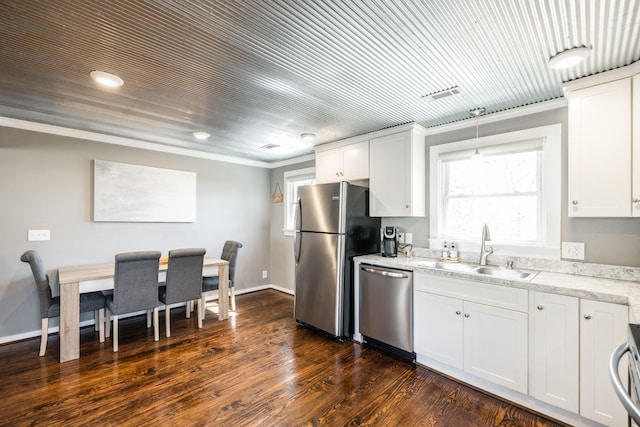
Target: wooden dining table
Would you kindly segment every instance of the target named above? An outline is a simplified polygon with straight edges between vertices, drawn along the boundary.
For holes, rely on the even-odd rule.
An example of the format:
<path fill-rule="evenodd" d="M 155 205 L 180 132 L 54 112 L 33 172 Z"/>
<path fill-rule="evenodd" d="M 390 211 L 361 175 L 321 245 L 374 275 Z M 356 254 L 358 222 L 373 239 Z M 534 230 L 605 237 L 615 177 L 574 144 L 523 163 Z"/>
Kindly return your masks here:
<path fill-rule="evenodd" d="M 98 264 L 60 267 L 58 271 L 60 290 L 60 324 L 59 328 L 60 358 L 60 363 L 80 358 L 80 331 L 79 294 L 86 292 L 113 289 L 113 280 L 115 269 L 115 263 Z M 203 276 L 216 275 L 216 268 L 220 284 L 228 283 L 229 277 L 228 261 L 221 259 L 209 257 L 205 257 L 203 264 Z M 229 315 L 228 286 L 219 286 L 218 293 L 218 320 L 228 319 Z M 159 272 L 166 272 L 167 264 L 161 261 L 159 267 Z"/>

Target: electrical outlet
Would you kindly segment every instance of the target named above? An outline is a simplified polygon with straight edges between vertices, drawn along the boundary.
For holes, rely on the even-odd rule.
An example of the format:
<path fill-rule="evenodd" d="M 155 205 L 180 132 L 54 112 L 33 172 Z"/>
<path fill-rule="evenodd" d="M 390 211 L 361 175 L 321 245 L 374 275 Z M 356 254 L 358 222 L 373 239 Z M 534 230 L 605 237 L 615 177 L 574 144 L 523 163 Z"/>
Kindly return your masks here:
<path fill-rule="evenodd" d="M 584 260 L 585 254 L 585 244 L 580 242 L 562 242 L 561 246 L 562 258 L 578 260 Z"/>
<path fill-rule="evenodd" d="M 262 273 L 262 278 L 265 279 L 268 277 L 268 272 L 267 270 L 263 270 Z"/>
<path fill-rule="evenodd" d="M 30 230 L 32 229 L 28 230 L 28 241 L 46 241 L 50 240 L 50 230 L 46 229 L 47 230 Z"/>
<path fill-rule="evenodd" d="M 412 233 L 405 233 L 405 239 L 404 243 L 407 244 L 412 244 Z"/>

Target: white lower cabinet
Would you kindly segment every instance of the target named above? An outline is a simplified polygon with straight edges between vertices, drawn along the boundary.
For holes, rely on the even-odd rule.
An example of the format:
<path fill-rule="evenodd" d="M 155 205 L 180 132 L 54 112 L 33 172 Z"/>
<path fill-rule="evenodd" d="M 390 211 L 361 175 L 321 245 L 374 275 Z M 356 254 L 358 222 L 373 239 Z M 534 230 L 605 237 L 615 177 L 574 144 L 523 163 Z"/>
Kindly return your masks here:
<path fill-rule="evenodd" d="M 527 337 L 528 321 L 526 313 L 465 301 L 464 306 L 464 370 L 476 376 L 525 394 L 527 393 L 528 355 L 528 341 Z"/>
<path fill-rule="evenodd" d="M 420 274 L 414 274 L 414 349 L 417 354 L 451 366 L 476 376 L 522 393 L 527 393 L 528 327 L 526 308 L 526 290 L 504 287 Z M 524 293 L 524 305 L 520 304 L 523 311 L 502 308 L 521 300 L 521 295 L 512 295 Z M 485 286 L 496 289 L 503 288 L 501 292 L 485 292 Z M 495 306 L 491 304 L 489 295 L 495 296 Z"/>
<path fill-rule="evenodd" d="M 626 332 L 628 321 L 628 306 L 582 299 L 580 303 L 580 415 L 612 427 L 619 426 L 627 426 L 627 413 L 615 394 L 608 372 L 609 359 L 614 349 L 627 339 Z M 627 358 L 623 358 L 619 367 L 620 377 L 626 385 L 628 374 Z"/>
<path fill-rule="evenodd" d="M 531 291 L 532 306 L 531 311 L 532 356 L 531 367 L 531 394 L 537 399 L 577 414 L 579 410 L 579 299 L 574 297 Z"/>
<path fill-rule="evenodd" d="M 414 296 L 414 351 L 418 354 L 423 355 L 459 369 L 463 369 L 463 304 L 462 300 L 425 292 L 415 291 Z"/>
<path fill-rule="evenodd" d="M 625 341 L 628 321 L 628 306 L 567 296 L 415 272 L 414 277 L 414 348 L 419 362 L 476 385 L 563 420 L 581 425 L 589 424 L 593 421 L 612 427 L 627 426 L 627 414 L 614 392 L 608 372 L 609 359 L 615 348 Z M 627 381 L 627 363 L 625 357 L 619 366 L 621 379 Z M 536 401 L 525 399 L 522 395 L 532 396 Z"/>

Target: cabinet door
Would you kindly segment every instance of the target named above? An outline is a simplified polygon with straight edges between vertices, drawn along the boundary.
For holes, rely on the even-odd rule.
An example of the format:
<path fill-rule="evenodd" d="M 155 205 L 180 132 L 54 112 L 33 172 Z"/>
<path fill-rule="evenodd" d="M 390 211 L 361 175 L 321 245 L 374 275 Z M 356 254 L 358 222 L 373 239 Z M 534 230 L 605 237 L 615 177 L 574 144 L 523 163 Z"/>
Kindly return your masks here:
<path fill-rule="evenodd" d="M 533 359 L 531 365 L 532 395 L 537 399 L 578 414 L 579 407 L 579 298 L 538 292 L 533 292 L 533 309 L 531 313 L 533 334 L 532 332 Z"/>
<path fill-rule="evenodd" d="M 614 349 L 626 340 L 626 329 L 628 321 L 628 306 L 581 299 L 580 304 L 580 415 L 608 426 L 627 426 L 627 413 L 615 394 L 608 372 L 609 359 Z M 620 378 L 626 383 L 628 366 L 624 357 L 620 364 Z"/>
<path fill-rule="evenodd" d="M 343 180 L 347 181 L 367 179 L 369 178 L 369 142 L 367 141 L 362 142 L 342 147 L 342 172 L 344 173 Z"/>
<path fill-rule="evenodd" d="M 371 140 L 370 145 L 370 190 L 370 210 L 372 216 L 410 216 L 411 209 L 409 197 L 410 177 L 410 132 L 403 132 Z"/>
<path fill-rule="evenodd" d="M 527 376 L 528 372 L 528 317 L 526 313 L 503 309 L 464 301 L 464 370 L 476 376 L 517 391 L 526 394 L 528 390 Z"/>
<path fill-rule="evenodd" d="M 633 137 L 633 146 L 632 150 L 633 154 L 632 168 L 633 172 L 632 197 L 633 202 L 632 211 L 632 215 L 635 217 L 640 217 L 640 74 L 633 77 L 633 123 L 632 127 Z"/>
<path fill-rule="evenodd" d="M 416 291 L 414 295 L 414 349 L 417 354 L 428 357 L 459 369 L 463 369 L 463 323 L 462 318 L 463 304 L 461 300 L 424 292 Z"/>
<path fill-rule="evenodd" d="M 569 217 L 630 217 L 631 210 L 631 79 L 625 79 L 579 90 L 569 95 L 569 124 L 568 171 Z"/>
<path fill-rule="evenodd" d="M 340 182 L 342 180 L 340 175 L 342 166 L 341 163 L 341 150 L 337 148 L 335 149 L 330 149 L 316 152 L 315 161 L 316 159 L 316 183 Z"/>

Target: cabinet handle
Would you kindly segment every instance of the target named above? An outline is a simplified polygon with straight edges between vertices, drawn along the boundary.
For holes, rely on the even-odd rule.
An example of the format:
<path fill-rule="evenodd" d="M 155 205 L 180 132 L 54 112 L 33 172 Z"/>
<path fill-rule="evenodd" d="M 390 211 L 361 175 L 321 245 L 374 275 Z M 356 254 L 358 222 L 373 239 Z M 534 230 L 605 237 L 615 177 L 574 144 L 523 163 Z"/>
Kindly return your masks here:
<path fill-rule="evenodd" d="M 469 313 L 465 313 L 464 316 L 465 318 L 469 318 L 470 316 L 470 314 Z"/>
<path fill-rule="evenodd" d="M 587 314 L 585 314 L 584 317 L 586 320 L 590 320 L 592 317 L 591 315 Z"/>
<path fill-rule="evenodd" d="M 456 315 L 460 315 L 461 313 L 461 311 L 460 310 L 456 310 L 455 314 L 456 312 Z"/>
<path fill-rule="evenodd" d="M 632 201 L 634 203 L 640 203 L 640 198 L 633 198 Z"/>
<path fill-rule="evenodd" d="M 577 200 L 573 200 L 572 203 L 574 206 L 579 204 L 579 201 Z"/>
<path fill-rule="evenodd" d="M 337 172 L 335 173 L 338 178 L 340 175 L 340 174 L 341 173 Z"/>
<path fill-rule="evenodd" d="M 405 208 L 408 208 L 406 209 L 410 208 L 410 205 L 405 205 Z"/>
<path fill-rule="evenodd" d="M 544 308 L 544 306 L 542 305 L 537 305 L 537 309 L 539 310 L 543 310 Z"/>

